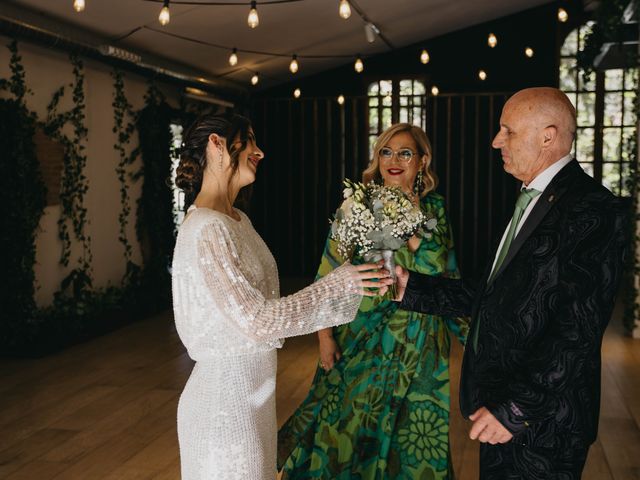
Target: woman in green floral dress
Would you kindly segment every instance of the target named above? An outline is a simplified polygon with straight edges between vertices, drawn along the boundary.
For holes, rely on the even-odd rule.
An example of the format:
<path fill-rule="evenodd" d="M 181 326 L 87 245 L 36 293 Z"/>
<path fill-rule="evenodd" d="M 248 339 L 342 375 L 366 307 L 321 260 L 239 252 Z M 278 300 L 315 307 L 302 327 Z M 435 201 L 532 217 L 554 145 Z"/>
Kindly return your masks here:
<path fill-rule="evenodd" d="M 319 332 L 321 360 L 308 397 L 279 432 L 278 463 L 284 470 L 283 479 L 371 480 L 376 479 L 449 479 L 453 477 L 449 451 L 449 366 L 450 332 L 464 343 L 468 328 L 467 319 L 445 318 L 400 310 L 397 303 L 383 297 L 363 298 L 356 320 L 349 324 Z M 420 237 L 414 237 L 394 255 L 396 263 L 406 269 L 432 275 L 458 276 L 450 226 L 445 211 L 443 197 L 434 192 L 437 180 L 430 167 L 431 150 L 427 136 L 422 129 L 408 124 L 397 124 L 385 131 L 376 142 L 373 161 L 363 175 L 364 183 L 372 180 L 401 187 L 420 204 L 428 220 Z M 334 241 L 328 238 L 318 273 L 322 277 L 343 263 Z"/>

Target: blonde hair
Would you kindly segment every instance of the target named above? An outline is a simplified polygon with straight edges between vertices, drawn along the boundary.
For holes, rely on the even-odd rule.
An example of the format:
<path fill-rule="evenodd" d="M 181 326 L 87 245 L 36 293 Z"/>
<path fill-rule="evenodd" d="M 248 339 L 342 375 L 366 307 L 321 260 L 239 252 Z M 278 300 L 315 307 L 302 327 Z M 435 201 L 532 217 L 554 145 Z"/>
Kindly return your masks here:
<path fill-rule="evenodd" d="M 363 183 L 367 184 L 372 181 L 378 183 L 382 183 L 382 178 L 379 169 L 379 152 L 397 133 L 408 132 L 415 141 L 420 159 L 426 157 L 421 168 L 423 176 L 424 187 L 420 193 L 420 197 L 423 197 L 435 189 L 438 183 L 438 179 L 436 173 L 431 169 L 432 153 L 431 144 L 425 132 L 420 127 L 407 123 L 399 123 L 393 125 L 383 132 L 378 138 L 375 143 L 373 151 L 373 156 L 367 168 L 362 175 Z"/>

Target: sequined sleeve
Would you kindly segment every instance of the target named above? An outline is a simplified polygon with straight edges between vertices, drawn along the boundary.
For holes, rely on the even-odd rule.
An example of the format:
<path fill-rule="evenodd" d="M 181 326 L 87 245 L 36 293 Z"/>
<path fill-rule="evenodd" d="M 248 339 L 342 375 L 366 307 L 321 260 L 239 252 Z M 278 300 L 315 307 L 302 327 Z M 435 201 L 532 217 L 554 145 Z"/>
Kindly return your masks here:
<path fill-rule="evenodd" d="M 232 237 L 224 224 L 220 222 L 211 222 L 202 227 L 198 240 L 199 269 L 209 294 L 225 316 L 246 335 L 258 341 L 264 341 L 306 334 L 324 328 L 353 321 L 361 300 L 361 291 L 354 267 L 349 264 L 343 265 L 327 276 L 295 294 L 285 297 L 273 299 L 266 299 L 259 289 L 255 288 L 243 273 L 241 265 L 242 260 L 239 256 Z"/>

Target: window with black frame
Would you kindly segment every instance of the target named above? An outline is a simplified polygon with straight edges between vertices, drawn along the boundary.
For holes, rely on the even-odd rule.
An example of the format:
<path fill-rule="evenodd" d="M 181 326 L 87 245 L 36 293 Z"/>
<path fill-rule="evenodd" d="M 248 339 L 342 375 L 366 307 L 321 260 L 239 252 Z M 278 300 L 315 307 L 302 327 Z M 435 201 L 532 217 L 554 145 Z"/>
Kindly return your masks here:
<path fill-rule="evenodd" d="M 426 129 L 426 95 L 425 82 L 420 79 L 377 80 L 370 84 L 367 91 L 368 97 L 368 123 L 369 147 L 370 157 L 373 152 L 373 146 L 378 136 L 386 129 L 394 123 L 403 122 L 410 123 Z"/>
<path fill-rule="evenodd" d="M 634 104 L 638 88 L 638 68 L 614 69 L 593 72 L 586 80 L 577 67 L 576 54 L 584 45 L 585 38 L 593 23 L 588 23 L 571 32 L 566 38 L 561 50 L 559 85 L 562 90 L 569 96 L 577 111 L 577 130 L 573 153 L 586 171 L 615 194 L 621 196 L 628 196 L 629 192 L 626 186 L 632 154 L 632 140 L 636 133 L 636 119 L 634 111 Z"/>

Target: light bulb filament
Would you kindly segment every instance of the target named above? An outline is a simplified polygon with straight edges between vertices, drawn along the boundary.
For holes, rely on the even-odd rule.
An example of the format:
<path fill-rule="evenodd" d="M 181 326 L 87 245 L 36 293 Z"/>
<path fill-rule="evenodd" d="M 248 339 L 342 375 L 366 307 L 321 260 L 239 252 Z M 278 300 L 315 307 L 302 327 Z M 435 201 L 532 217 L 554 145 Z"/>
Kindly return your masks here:
<path fill-rule="evenodd" d="M 339 5 L 339 16 L 346 20 L 347 19 L 351 16 L 351 10 L 349 2 L 346 0 L 340 0 Z"/>
<path fill-rule="evenodd" d="M 250 11 L 247 20 L 248 26 L 251 28 L 255 28 L 259 26 L 259 18 L 257 10 L 257 3 L 256 1 L 252 1 Z"/>

